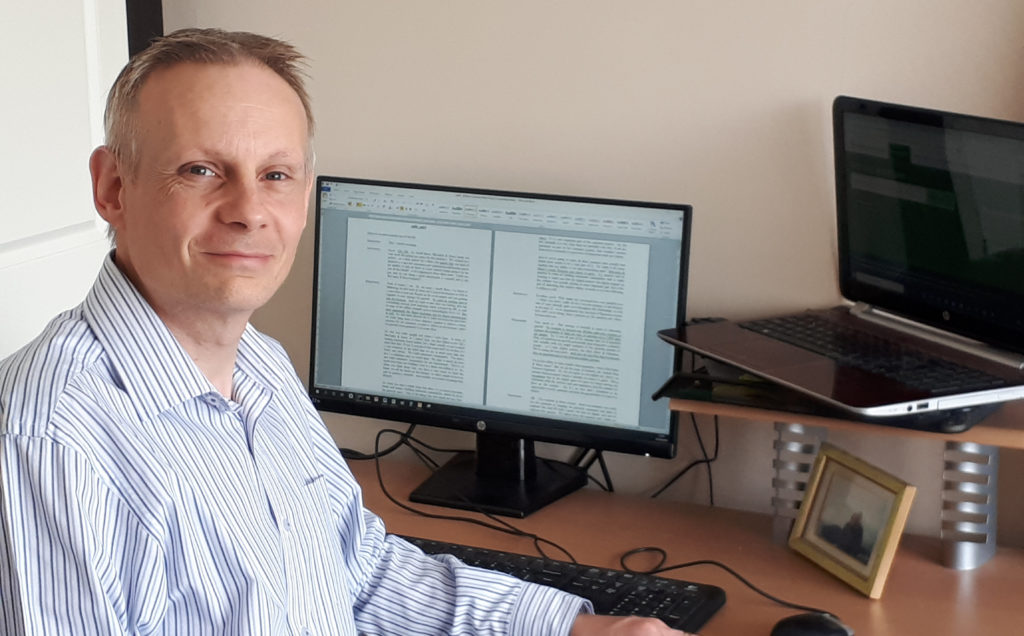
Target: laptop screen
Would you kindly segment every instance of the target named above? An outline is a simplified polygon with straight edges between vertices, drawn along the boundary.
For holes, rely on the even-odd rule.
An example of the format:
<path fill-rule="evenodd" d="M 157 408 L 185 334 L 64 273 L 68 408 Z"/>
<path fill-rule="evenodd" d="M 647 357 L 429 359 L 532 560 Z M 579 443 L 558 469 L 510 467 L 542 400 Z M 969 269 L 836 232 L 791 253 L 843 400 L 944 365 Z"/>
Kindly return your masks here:
<path fill-rule="evenodd" d="M 843 96 L 836 99 L 833 108 L 837 188 L 840 289 L 847 300 L 864 303 L 926 324 L 1015 351 L 1024 351 L 1024 124 L 877 102 Z"/>

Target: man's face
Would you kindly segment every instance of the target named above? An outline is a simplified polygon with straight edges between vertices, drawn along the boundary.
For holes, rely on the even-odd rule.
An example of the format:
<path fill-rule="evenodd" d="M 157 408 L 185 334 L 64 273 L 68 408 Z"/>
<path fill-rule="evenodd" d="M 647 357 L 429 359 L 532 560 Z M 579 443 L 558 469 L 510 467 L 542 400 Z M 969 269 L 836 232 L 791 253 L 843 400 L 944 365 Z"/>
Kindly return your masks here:
<path fill-rule="evenodd" d="M 289 272 L 306 218 L 306 207 L 312 179 L 305 165 L 308 137 L 305 113 L 300 100 L 286 82 L 269 69 L 253 64 L 229 65 L 182 64 L 155 72 L 144 84 L 138 98 L 137 164 L 133 175 L 121 171 L 119 207 L 105 216 L 117 231 L 116 260 L 162 318 L 176 322 L 247 318 L 271 297 Z"/>

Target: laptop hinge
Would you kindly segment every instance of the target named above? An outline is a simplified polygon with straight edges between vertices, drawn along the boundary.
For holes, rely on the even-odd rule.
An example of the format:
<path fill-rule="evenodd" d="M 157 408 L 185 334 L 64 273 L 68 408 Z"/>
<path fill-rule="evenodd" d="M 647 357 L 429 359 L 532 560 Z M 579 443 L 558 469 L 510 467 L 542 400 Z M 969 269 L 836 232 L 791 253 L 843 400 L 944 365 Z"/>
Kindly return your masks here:
<path fill-rule="evenodd" d="M 985 343 L 925 325 L 884 311 L 863 302 L 856 302 L 850 308 L 851 315 L 918 337 L 961 351 L 982 357 L 988 360 L 1008 366 L 1019 371 L 1024 369 L 1024 355 L 996 348 Z"/>

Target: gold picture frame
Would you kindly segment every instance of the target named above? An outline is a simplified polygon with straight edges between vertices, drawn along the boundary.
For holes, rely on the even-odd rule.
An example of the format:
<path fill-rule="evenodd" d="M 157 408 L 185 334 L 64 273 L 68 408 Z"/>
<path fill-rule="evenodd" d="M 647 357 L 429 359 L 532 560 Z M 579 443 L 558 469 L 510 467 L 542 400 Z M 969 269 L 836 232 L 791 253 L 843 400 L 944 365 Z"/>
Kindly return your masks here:
<path fill-rule="evenodd" d="M 821 447 L 815 461 L 803 500 L 789 539 L 790 547 L 870 598 L 880 598 L 916 491 L 915 487 L 835 446 L 825 443 Z"/>

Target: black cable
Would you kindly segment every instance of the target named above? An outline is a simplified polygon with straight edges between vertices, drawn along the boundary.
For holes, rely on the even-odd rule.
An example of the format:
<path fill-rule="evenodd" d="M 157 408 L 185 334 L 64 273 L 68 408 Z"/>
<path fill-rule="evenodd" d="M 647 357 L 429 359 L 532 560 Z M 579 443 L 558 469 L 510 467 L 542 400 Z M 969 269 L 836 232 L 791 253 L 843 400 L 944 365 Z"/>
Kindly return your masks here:
<path fill-rule="evenodd" d="M 663 565 L 667 559 L 667 554 L 664 549 L 654 546 L 646 546 L 627 551 L 620 558 L 620 564 L 623 570 L 639 574 L 656 575 L 667 572 L 702 565 L 711 565 L 725 570 L 750 589 L 767 599 L 780 605 L 797 610 L 827 614 L 839 619 L 835 615 L 822 609 L 786 601 L 759 588 L 730 567 L 718 561 L 712 560 L 698 560 L 667 566 Z M 642 569 L 635 569 L 628 565 L 627 559 L 644 553 L 653 553 L 658 555 L 659 559 L 658 564 L 652 568 Z"/>
<path fill-rule="evenodd" d="M 421 462 L 433 471 L 439 468 L 440 464 L 422 449 L 425 449 L 436 452 L 449 453 L 454 453 L 465 452 L 461 449 L 455 449 L 435 447 L 415 437 L 409 436 L 404 440 L 405 444 Z"/>
<path fill-rule="evenodd" d="M 839 620 L 837 616 L 824 610 L 783 600 L 762 590 L 727 565 L 713 560 L 700 560 L 664 567 L 668 555 L 661 547 L 647 546 L 628 551 L 619 558 L 622 569 L 632 572 L 655 575 L 673 570 L 700 565 L 711 565 L 723 569 L 756 593 L 782 606 L 801 611 L 807 611 L 827 614 Z M 694 467 L 703 464 L 707 469 L 710 505 L 714 506 L 714 500 L 711 463 L 718 458 L 720 437 L 718 416 L 714 415 L 715 446 L 713 456 L 709 457 L 696 420 L 695 414 L 691 412 L 690 416 L 703 459 L 692 461 L 651 496 L 656 497 Z M 670 384 L 679 379 L 729 384 L 751 384 L 745 380 L 710 376 L 706 371 L 702 372 L 697 369 L 696 356 L 691 353 L 690 360 L 690 372 L 678 372 L 655 395 L 655 399 L 663 395 Z M 654 567 L 644 570 L 631 568 L 626 562 L 628 558 L 645 553 L 653 553 L 658 555 L 658 563 Z"/>
<path fill-rule="evenodd" d="M 574 466 L 583 470 L 586 474 L 589 481 L 593 483 L 606 492 L 614 492 L 614 487 L 602 451 L 588 448 L 584 449 L 580 448 L 576 454 L 575 458 L 569 463 Z M 601 483 L 598 479 L 589 474 L 589 470 L 595 461 L 599 462 L 605 482 Z"/>
<path fill-rule="evenodd" d="M 714 499 L 713 475 L 710 463 L 718 459 L 719 443 L 719 430 L 718 415 L 713 416 L 715 439 L 715 448 L 713 457 L 709 458 L 708 454 L 701 435 L 699 427 L 696 420 L 695 414 L 691 412 L 690 415 L 696 437 L 705 462 L 705 466 L 708 480 L 709 500 L 709 505 L 713 508 L 715 504 Z"/>
<path fill-rule="evenodd" d="M 708 469 L 710 505 L 714 506 L 714 498 L 712 476 L 711 468 L 710 464 L 718 459 L 720 437 L 718 417 L 714 415 L 715 446 L 713 455 L 709 457 L 701 436 L 695 415 L 690 413 L 691 420 L 695 431 L 702 454 L 702 458 L 692 461 L 652 494 L 650 498 L 656 498 L 663 492 L 694 467 L 702 465 L 706 465 Z"/>
<path fill-rule="evenodd" d="M 713 416 L 715 439 L 715 447 L 713 456 L 709 459 L 696 418 L 695 414 L 691 412 L 690 416 L 693 427 L 702 455 L 705 460 L 705 466 L 708 480 L 709 500 L 709 505 L 713 507 L 715 505 L 714 500 L 713 473 L 711 463 L 718 459 L 720 437 L 719 436 L 719 422 L 718 415 Z M 695 355 L 691 362 L 692 366 L 696 364 Z"/>
<path fill-rule="evenodd" d="M 710 464 L 718 458 L 719 444 L 719 425 L 718 416 L 714 415 L 715 448 L 713 456 L 709 456 L 698 425 L 695 414 L 691 412 L 690 417 L 701 453 L 702 458 L 693 461 L 677 473 L 651 495 L 651 498 L 656 498 L 694 467 L 703 465 L 707 468 L 709 499 L 709 505 L 714 506 L 713 472 Z M 740 384 L 744 382 L 710 376 L 705 367 L 697 368 L 697 356 L 691 352 L 685 352 L 682 367 L 688 359 L 690 371 L 678 371 L 652 396 L 654 400 L 667 394 L 668 388 L 680 379 L 703 382 L 736 383 Z"/>
<path fill-rule="evenodd" d="M 597 456 L 607 487 L 607 492 L 614 492 L 614 487 L 602 452 L 597 450 Z"/>
<path fill-rule="evenodd" d="M 569 561 L 575 564 L 577 562 L 573 555 L 564 548 L 557 544 L 532 533 L 528 533 L 517 528 L 505 520 L 485 510 L 477 509 L 478 512 L 484 515 L 493 521 L 508 528 L 511 534 L 515 536 L 523 536 L 531 539 L 537 552 L 545 559 L 555 560 L 546 553 L 543 545 L 546 543 L 557 549 L 565 555 Z M 466 503 L 472 505 L 472 503 L 464 499 Z"/>
<path fill-rule="evenodd" d="M 446 448 L 433 445 L 410 435 L 405 442 L 405 443 L 411 447 L 412 443 L 431 451 L 445 453 L 450 453 L 471 452 L 466 449 Z M 391 430 L 391 432 L 397 433 L 398 431 Z M 432 462 L 436 467 L 437 463 Z"/>
<path fill-rule="evenodd" d="M 431 513 L 416 509 L 396 499 L 387 489 L 384 483 L 379 459 L 404 444 L 422 457 L 426 457 L 414 444 L 439 452 L 462 452 L 456 449 L 443 449 L 435 447 L 411 436 L 411 428 L 405 432 L 392 429 L 383 429 L 378 432 L 374 445 L 375 453 L 366 457 L 375 459 L 375 467 L 379 485 L 383 494 L 393 503 L 403 509 L 418 515 L 429 518 L 470 523 L 507 534 L 531 539 L 538 553 L 544 558 L 551 559 L 544 549 L 545 544 L 554 548 L 566 556 L 569 561 L 578 563 L 572 554 L 561 545 L 532 533 L 520 529 L 508 522 L 482 510 L 477 510 L 495 523 L 489 523 L 469 517 Z M 759 588 L 729 566 L 714 560 L 699 560 L 668 566 L 663 565 L 667 559 L 667 554 L 663 548 L 647 546 L 633 549 L 620 556 L 620 565 L 623 570 L 635 573 L 654 575 L 700 565 L 710 565 L 723 569 L 756 593 L 778 604 L 792 609 L 835 615 L 824 610 L 783 600 Z M 626 562 L 631 557 L 648 552 L 657 554 L 659 558 L 657 565 L 647 569 L 635 569 Z M 708 458 L 703 443 L 699 440 L 705 459 L 698 460 L 679 473 L 679 477 L 695 464 L 712 462 L 718 456 L 718 428 L 716 419 L 716 443 L 714 457 Z M 381 437 L 385 434 L 397 434 L 400 440 L 384 451 L 379 450 Z M 430 463 L 436 466 L 436 462 L 430 459 Z M 604 458 L 599 456 L 603 467 Z"/>
<path fill-rule="evenodd" d="M 390 454 L 405 444 L 405 439 L 411 435 L 416 426 L 415 424 L 411 424 L 407 430 L 397 442 L 385 450 L 368 454 L 354 449 L 344 448 L 339 447 L 338 450 L 346 460 L 361 461 L 375 459 Z"/>
<path fill-rule="evenodd" d="M 398 500 L 388 491 L 384 483 L 379 458 L 385 454 L 377 451 L 379 447 L 381 438 L 385 434 L 395 434 L 401 436 L 398 445 L 404 444 L 412 448 L 410 441 L 432 450 L 438 450 L 442 452 L 462 452 L 451 449 L 438 449 L 403 432 L 393 429 L 380 429 L 375 439 L 375 467 L 379 485 L 383 494 L 393 503 L 402 509 L 427 518 L 470 523 L 507 534 L 529 538 L 533 541 L 535 547 L 542 557 L 550 559 L 543 549 L 543 544 L 549 545 L 561 552 L 572 562 L 576 563 L 575 559 L 569 551 L 560 545 L 539 535 L 522 530 L 503 520 L 497 518 L 483 510 L 477 510 L 496 523 L 491 523 L 469 517 L 431 513 L 416 509 Z"/>

